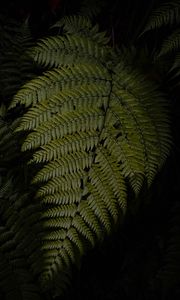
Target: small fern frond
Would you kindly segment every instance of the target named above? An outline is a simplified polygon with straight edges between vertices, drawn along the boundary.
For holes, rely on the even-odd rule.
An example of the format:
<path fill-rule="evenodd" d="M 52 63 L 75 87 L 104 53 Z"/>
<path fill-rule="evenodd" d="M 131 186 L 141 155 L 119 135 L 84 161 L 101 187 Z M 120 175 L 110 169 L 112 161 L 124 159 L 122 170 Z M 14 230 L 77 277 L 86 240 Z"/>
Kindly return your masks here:
<path fill-rule="evenodd" d="M 150 30 L 151 30 L 163 27 L 164 26 L 170 26 L 174 24 L 179 24 L 180 20 L 180 4 L 178 0 L 174 0 L 171 2 L 166 2 L 162 4 L 161 5 L 159 8 L 155 9 L 150 17 L 150 19 L 145 28 L 143 32 L 144 33 Z"/>
<path fill-rule="evenodd" d="M 177 30 L 173 32 L 168 38 L 164 40 L 159 54 L 158 57 L 159 57 L 166 54 L 173 52 L 175 52 L 180 49 L 180 31 L 178 30 Z"/>

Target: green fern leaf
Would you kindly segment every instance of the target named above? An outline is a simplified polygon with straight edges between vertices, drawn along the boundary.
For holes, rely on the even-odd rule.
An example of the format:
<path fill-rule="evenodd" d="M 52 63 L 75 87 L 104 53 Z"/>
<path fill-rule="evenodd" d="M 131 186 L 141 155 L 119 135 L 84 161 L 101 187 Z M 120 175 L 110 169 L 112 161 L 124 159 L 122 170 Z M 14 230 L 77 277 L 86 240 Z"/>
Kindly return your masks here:
<path fill-rule="evenodd" d="M 71 32 L 71 36 L 62 37 L 64 42 L 68 40 L 68 44 L 62 42 L 62 38 L 57 37 L 50 38 L 40 42 L 38 46 L 38 56 L 37 61 L 49 65 L 52 69 L 35 78 L 23 86 L 13 99 L 11 106 L 23 105 L 27 108 L 16 131 L 22 132 L 27 131 L 25 140 L 22 146 L 22 151 L 30 150 L 33 154 L 30 164 L 39 169 L 31 182 L 37 186 L 36 200 L 38 204 L 29 205 L 27 209 L 22 210 L 20 225 L 26 216 L 26 226 L 30 226 L 34 223 L 34 229 L 36 233 L 36 244 L 29 247 L 27 254 L 33 271 L 38 278 L 43 288 L 52 285 L 58 292 L 60 289 L 59 274 L 67 271 L 73 263 L 77 263 L 88 248 L 94 246 L 96 242 L 100 241 L 116 227 L 125 215 L 127 204 L 127 182 L 137 194 L 145 180 L 149 186 L 168 155 L 170 147 L 170 139 L 167 109 L 163 97 L 152 84 L 147 81 L 137 72 L 132 70 L 121 62 L 117 64 L 105 59 L 104 50 L 110 56 L 112 52 L 108 47 L 102 46 L 103 51 L 96 52 L 99 46 L 91 35 L 78 39 L 76 33 Z M 69 55 L 69 42 L 78 48 L 81 57 L 84 53 L 91 54 L 92 59 L 88 61 L 83 59 L 77 60 L 65 67 L 64 63 Z M 58 49 L 58 45 L 64 56 L 58 63 L 51 49 Z M 32 214 L 37 209 L 35 222 Z M 38 265 L 36 259 L 39 254 L 40 258 Z"/>

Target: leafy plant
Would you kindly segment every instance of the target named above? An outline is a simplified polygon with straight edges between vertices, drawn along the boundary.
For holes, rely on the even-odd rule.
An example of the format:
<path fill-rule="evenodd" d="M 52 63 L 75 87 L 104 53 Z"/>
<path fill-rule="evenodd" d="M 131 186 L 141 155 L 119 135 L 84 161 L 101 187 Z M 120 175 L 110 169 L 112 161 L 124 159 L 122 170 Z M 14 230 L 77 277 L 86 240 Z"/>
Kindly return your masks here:
<path fill-rule="evenodd" d="M 45 71 L 21 87 L 11 102 L 10 110 L 22 104 L 24 108 L 23 116 L 19 120 L 20 124 L 15 131 L 26 139 L 22 143 L 22 151 L 27 151 L 30 162 L 29 170 L 36 169 L 35 174 L 30 173 L 31 185 L 36 194 L 32 203 L 25 199 L 21 201 L 22 211 L 19 217 L 14 221 L 16 230 L 23 225 L 22 233 L 16 232 L 24 242 L 19 242 L 22 247 L 26 247 L 25 255 L 31 271 L 39 281 L 40 285 L 44 291 L 51 291 L 55 294 L 60 294 L 64 288 L 64 277 L 66 282 L 67 275 L 73 264 L 78 264 L 82 255 L 113 230 L 121 222 L 126 211 L 128 190 L 132 188 L 137 195 L 144 182 L 149 186 L 168 155 L 170 146 L 169 120 L 167 112 L 166 101 L 157 88 L 137 71 L 125 66 L 118 55 L 108 45 L 104 33 L 99 33 L 97 26 L 93 27 L 88 19 L 81 17 L 70 17 L 61 22 L 66 32 L 65 36 L 53 36 L 41 40 L 30 52 L 37 64 L 43 66 Z M 30 227 L 32 233 L 25 236 Z"/>
<path fill-rule="evenodd" d="M 148 22 L 143 32 L 145 32 L 149 30 L 160 28 L 164 26 L 167 26 L 172 25 L 176 23 L 179 24 L 180 19 L 179 18 L 180 8 L 180 4 L 178 0 L 174 0 L 170 2 L 162 2 L 162 3 L 159 7 L 155 9 L 150 17 Z"/>
<path fill-rule="evenodd" d="M 9 24 L 6 23 L 6 19 L 0 15 L 0 30 L 2 39 L 0 43 L 1 49 L 0 66 L 1 64 L 0 77 L 0 95 L 3 102 L 7 107 L 9 104 L 9 102 L 12 97 L 18 90 L 23 83 L 28 80 L 32 77 L 32 63 L 30 59 L 26 53 L 26 50 L 33 45 L 32 37 L 27 23 L 22 24 L 10 19 L 9 20 Z"/>
<path fill-rule="evenodd" d="M 141 35 L 149 32 L 158 31 L 161 33 L 162 37 L 160 40 L 160 44 L 156 50 L 156 54 L 155 58 L 156 60 L 163 59 L 164 56 L 169 56 L 170 60 L 163 61 L 164 64 L 168 64 L 169 67 L 169 71 L 176 69 L 178 76 L 179 58 L 179 54 L 180 36 L 179 32 L 180 16 L 180 2 L 175 0 L 170 2 L 164 2 L 157 8 L 153 10 L 152 14 L 151 14 L 143 32 Z M 158 37 L 159 39 L 159 34 Z"/>
<path fill-rule="evenodd" d="M 20 74 L 16 83 L 10 83 L 15 77 L 7 75 L 9 89 L 2 89 L 2 101 L 0 123 L 0 159 L 1 163 L 0 192 L 1 207 L 0 212 L 0 247 L 0 286 L 7 299 L 49 299 L 63 294 L 70 283 L 73 270 L 80 266 L 81 259 L 88 250 L 95 247 L 114 232 L 124 220 L 129 209 L 134 210 L 139 204 L 139 196 L 143 190 L 148 190 L 168 157 L 171 146 L 171 141 L 168 100 L 154 80 L 143 72 L 143 61 L 141 53 L 135 64 L 138 48 L 133 47 L 127 51 L 123 45 L 110 47 L 109 38 L 86 16 L 75 16 L 64 17 L 52 27 L 59 30 L 60 34 L 53 34 L 37 41 L 33 47 L 31 37 L 22 41 L 16 38 L 14 42 L 15 46 L 10 66 Z M 6 62 L 10 57 L 3 56 L 1 66 L 6 69 Z M 8 284 L 14 278 L 16 279 L 9 292 Z M 22 68 L 17 69 L 16 65 L 20 58 Z M 92 15 L 98 13 L 92 9 Z M 146 50 L 141 52 L 146 56 Z M 29 67 L 24 69 L 23 64 Z M 23 35 L 18 33 L 20 39 Z"/>

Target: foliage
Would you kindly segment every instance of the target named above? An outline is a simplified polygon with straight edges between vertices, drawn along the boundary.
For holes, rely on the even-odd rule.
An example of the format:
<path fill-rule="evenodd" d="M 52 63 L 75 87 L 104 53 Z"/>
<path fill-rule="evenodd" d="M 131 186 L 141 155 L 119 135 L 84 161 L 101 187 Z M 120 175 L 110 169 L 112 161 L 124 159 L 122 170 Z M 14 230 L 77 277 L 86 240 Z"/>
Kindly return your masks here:
<path fill-rule="evenodd" d="M 164 2 L 156 9 L 155 9 L 150 17 L 149 21 L 145 27 L 144 32 L 148 31 L 149 30 L 160 28 L 164 26 L 169 26 L 175 24 L 173 23 L 178 23 L 178 25 L 180 21 L 179 16 L 180 8 L 180 4 L 178 0 L 174 0 L 170 2 Z"/>
<path fill-rule="evenodd" d="M 14 121 L 7 120 L 7 116 L 5 106 L 1 106 L 0 117 L 0 154 L 1 176 L 0 199 L 1 203 L 0 210 L 0 267 L 0 287 L 5 294 L 7 299 L 41 299 L 39 290 L 31 273 L 26 253 L 27 239 L 30 240 L 30 235 L 34 235 L 31 232 L 26 239 L 27 232 L 29 232 L 30 226 L 30 218 L 25 229 L 25 221 L 27 220 L 29 208 L 31 207 L 31 214 L 33 211 L 33 207 L 29 200 L 30 194 L 26 190 L 27 188 L 25 184 L 25 169 L 20 152 L 18 140 L 20 136 L 12 132 L 17 128 L 19 122 L 18 118 Z M 33 212 L 37 214 L 37 210 Z M 17 176 L 18 172 L 21 175 Z"/>
<path fill-rule="evenodd" d="M 89 250 L 104 242 L 107 236 L 111 236 L 127 218 L 127 214 L 135 214 L 141 204 L 142 193 L 150 188 L 155 178 L 161 169 L 169 154 L 171 145 L 171 138 L 169 122 L 169 107 L 167 97 L 150 72 L 144 72 L 143 63 L 148 61 L 149 48 L 145 46 L 140 53 L 137 45 L 133 45 L 130 50 L 122 45 L 110 46 L 112 40 L 85 16 L 76 16 L 62 17 L 52 28 L 60 33 L 50 35 L 35 42 L 32 48 L 32 39 L 27 32 L 27 28 L 17 29 L 17 35 L 14 40 L 8 38 L 3 47 L 13 49 L 12 53 L 4 53 L 0 61 L 2 70 L 7 70 L 6 80 L 10 89 L 3 86 L 3 75 L 0 76 L 2 106 L 0 118 L 0 159 L 1 163 L 0 192 L 1 207 L 0 212 L 0 241 L 1 245 L 0 256 L 1 271 L 0 276 L 0 287 L 7 299 L 50 299 L 63 294 L 70 283 L 73 270 L 80 267 L 82 258 Z M 172 267 L 165 263 L 174 255 L 170 244 L 165 252 L 164 260 L 156 278 L 161 278 Z M 155 21 L 148 29 L 174 22 L 171 12 L 171 22 L 160 13 L 159 21 Z M 166 42 L 165 49 L 178 48 L 178 40 L 174 31 L 174 38 Z M 12 54 L 12 59 L 8 68 L 6 64 Z M 11 77 L 9 70 L 14 70 L 16 75 Z M 173 236 L 173 244 L 176 244 L 176 232 Z M 6 287 L 13 281 L 11 288 Z M 146 39 L 143 34 L 140 39 Z M 96 15 L 92 8 L 92 15 Z M 166 9 L 162 12 L 167 15 Z M 173 4 L 173 9 L 177 6 Z"/>
<path fill-rule="evenodd" d="M 80 15 L 85 16 L 91 18 L 96 17 L 100 12 L 101 14 L 101 12 L 105 5 L 105 4 L 106 3 L 101 0 L 83 0 L 81 6 L 80 11 Z"/>
<path fill-rule="evenodd" d="M 180 2 L 175 0 L 174 1 L 162 3 L 161 6 L 153 11 L 142 34 L 142 35 L 150 31 L 160 30 L 159 31 L 162 36 L 160 40 L 160 47 L 158 46 L 157 52 L 155 58 L 157 60 L 162 59 L 164 64 L 169 65 L 169 70 L 170 72 L 175 69 L 177 73 L 176 76 L 179 76 L 178 70 L 179 66 L 179 54 L 180 36 L 179 32 L 180 18 Z M 170 59 L 167 59 L 168 55 Z M 165 55 L 165 60 L 163 59 Z M 159 34 L 158 37 L 159 39 Z"/>
<path fill-rule="evenodd" d="M 31 35 L 29 31 L 28 24 L 26 23 L 22 24 L 10 19 L 8 24 L 6 24 L 6 20 L 1 15 L 0 20 L 0 30 L 2 39 L 1 39 L 0 44 L 1 48 L 0 53 L 1 53 L 0 60 L 1 69 L 0 72 L 0 95 L 4 103 L 8 104 L 11 98 L 18 90 L 22 84 L 22 83 L 31 78 L 32 74 L 32 64 L 29 59 L 25 52 L 27 48 L 33 44 Z"/>

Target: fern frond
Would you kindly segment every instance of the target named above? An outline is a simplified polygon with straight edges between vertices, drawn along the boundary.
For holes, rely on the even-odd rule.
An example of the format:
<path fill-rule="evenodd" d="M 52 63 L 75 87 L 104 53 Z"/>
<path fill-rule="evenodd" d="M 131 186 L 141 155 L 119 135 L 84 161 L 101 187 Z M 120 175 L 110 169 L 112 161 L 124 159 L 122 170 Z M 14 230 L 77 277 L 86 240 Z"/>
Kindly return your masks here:
<path fill-rule="evenodd" d="M 96 52 L 99 46 L 91 36 L 77 38 L 77 33 L 72 33 L 63 37 L 63 41 L 72 41 L 73 47 L 77 44 L 81 58 L 86 53 L 91 54 L 93 60 L 85 61 L 81 59 L 64 67 L 64 58 L 57 64 L 56 57 L 50 65 L 52 69 L 35 78 L 23 86 L 13 99 L 11 106 L 23 105 L 27 108 L 16 131 L 21 132 L 27 131 L 25 140 L 22 146 L 22 151 L 30 150 L 34 154 L 29 164 L 38 169 L 33 181 L 37 188 L 36 199 L 37 204 L 28 205 L 27 209 L 22 210 L 19 224 L 26 224 L 28 229 L 34 222 L 36 230 L 36 243 L 28 248 L 27 253 L 32 270 L 39 280 L 43 288 L 52 285 L 59 292 L 61 283 L 57 280 L 59 272 L 66 272 L 72 265 L 78 261 L 88 248 L 94 246 L 96 242 L 100 241 L 117 226 L 125 214 L 127 205 L 127 182 L 137 194 L 146 180 L 149 186 L 168 155 L 170 147 L 169 127 L 167 109 L 163 98 L 156 88 L 137 72 L 132 70 L 121 62 L 117 64 L 113 61 L 110 65 L 103 51 Z M 54 37 L 40 42 L 38 49 L 38 62 L 41 63 L 47 46 L 50 51 L 50 58 L 53 54 L 51 49 L 63 49 L 62 38 Z M 103 45 L 101 49 L 111 55 L 112 51 Z M 49 64 L 50 60 L 46 54 L 43 62 Z M 33 220 L 33 212 L 36 208 L 36 213 Z M 36 257 L 41 257 L 37 264 Z M 70 56 L 68 50 L 64 55 Z M 20 236 L 24 234 L 22 228 Z M 28 241 L 23 242 L 24 247 Z M 22 222 L 26 215 L 26 221 Z"/>
<path fill-rule="evenodd" d="M 163 26 L 170 26 L 174 24 L 179 24 L 180 20 L 180 4 L 178 0 L 174 0 L 171 2 L 166 2 L 161 4 L 159 8 L 155 9 L 150 17 L 150 19 L 145 28 L 143 32 L 144 33 L 150 30 L 160 28 Z"/>
<path fill-rule="evenodd" d="M 173 32 L 163 43 L 159 54 L 158 57 L 169 53 L 174 52 L 178 50 L 179 50 L 180 46 L 180 31 L 178 30 L 177 30 Z"/>

